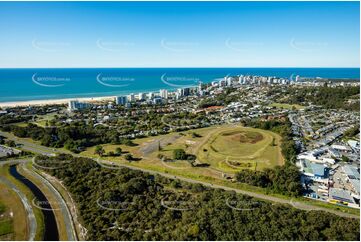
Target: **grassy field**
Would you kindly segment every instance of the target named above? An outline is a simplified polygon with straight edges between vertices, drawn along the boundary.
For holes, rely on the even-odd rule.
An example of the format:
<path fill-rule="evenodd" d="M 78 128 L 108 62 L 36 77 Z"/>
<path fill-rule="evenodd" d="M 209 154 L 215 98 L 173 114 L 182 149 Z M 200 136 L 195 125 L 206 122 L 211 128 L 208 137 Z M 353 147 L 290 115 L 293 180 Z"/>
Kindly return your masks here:
<path fill-rule="evenodd" d="M 1 220 L 0 218 L 0 240 L 10 240 L 12 239 L 13 227 L 12 220 Z"/>
<path fill-rule="evenodd" d="M 13 231 L 14 233 L 13 224 L 13 220 L 12 215 L 10 215 L 11 210 L 8 209 L 7 206 L 4 205 L 3 199 L 3 195 L 1 195 L 2 194 L 5 192 L 6 187 L 4 187 L 1 183 L 0 185 L 0 232 L 0 240 L 12 240 L 14 237 Z"/>
<path fill-rule="evenodd" d="M 134 140 L 136 146 L 114 145 L 102 145 L 106 152 L 114 151 L 118 147 L 122 148 L 123 154 L 119 157 L 102 157 L 102 159 L 108 160 L 114 162 L 126 163 L 138 167 L 161 171 L 171 171 L 182 174 L 186 174 L 194 178 L 201 176 L 206 177 L 221 178 L 223 173 L 233 174 L 242 169 L 258 169 L 271 168 L 277 165 L 282 165 L 284 161 L 281 154 L 280 143 L 281 137 L 278 135 L 269 131 L 238 126 L 223 125 L 223 126 L 205 128 L 175 133 L 154 137 L 150 137 Z M 187 161 L 181 160 L 166 162 L 159 158 L 159 155 L 172 159 L 174 149 L 184 149 L 186 153 L 196 155 L 197 159 L 197 163 L 208 164 L 208 167 L 194 167 Z M 80 155 L 96 158 L 100 156 L 94 154 L 95 147 L 90 147 Z M 140 160 L 130 162 L 125 160 L 124 157 L 128 153 Z"/>
<path fill-rule="evenodd" d="M 260 170 L 266 168 L 271 168 L 277 165 L 283 165 L 283 158 L 281 154 L 280 143 L 281 137 L 278 135 L 269 131 L 238 126 L 239 127 L 228 127 L 227 126 L 219 128 L 210 134 L 197 149 L 196 154 L 198 160 L 203 163 L 207 163 L 214 167 L 227 172 L 234 172 L 241 169 L 247 169 Z"/>
<path fill-rule="evenodd" d="M 299 109 L 304 109 L 305 107 L 301 105 L 295 104 L 278 103 L 277 103 L 273 103 L 269 105 L 272 107 L 275 107 L 285 109 L 291 110 L 294 109 L 301 110 Z"/>
<path fill-rule="evenodd" d="M 57 114 L 58 113 L 49 113 L 51 114 L 42 115 L 38 115 L 37 120 L 35 121 L 32 120 L 25 122 L 14 123 L 14 125 L 21 127 L 25 127 L 29 124 L 27 123 L 32 123 L 37 125 L 41 127 L 47 127 L 47 122 L 51 121 Z"/>
<path fill-rule="evenodd" d="M 25 239 L 19 239 L 27 236 L 27 219 L 24 219 L 27 217 L 26 212 L 24 208 L 20 199 L 16 194 L 12 194 L 15 196 L 9 197 L 3 197 L 5 198 L 9 198 L 8 203 L 10 205 L 14 208 L 12 210 L 14 213 L 14 223 L 17 226 L 14 226 L 15 230 L 16 237 L 18 233 L 19 240 L 23 240 Z M 3 176 L 17 186 L 17 187 L 22 193 L 26 195 L 27 199 L 31 202 L 34 198 L 33 193 L 23 184 L 10 175 L 9 170 L 9 165 L 4 165 L 0 171 L 0 176 Z M 37 224 L 37 229 L 36 233 L 35 240 L 41 240 L 43 236 L 44 229 L 43 220 L 43 216 L 42 211 L 38 208 L 32 205 Z M 5 190 L 0 190 L 2 193 Z"/>

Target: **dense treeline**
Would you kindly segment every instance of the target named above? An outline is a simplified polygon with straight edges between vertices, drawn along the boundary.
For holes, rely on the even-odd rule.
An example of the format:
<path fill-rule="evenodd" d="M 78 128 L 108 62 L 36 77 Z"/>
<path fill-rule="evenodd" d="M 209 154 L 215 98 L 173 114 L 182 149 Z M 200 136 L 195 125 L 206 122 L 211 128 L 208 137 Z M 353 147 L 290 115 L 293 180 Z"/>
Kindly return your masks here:
<path fill-rule="evenodd" d="M 218 189 L 206 188 L 199 184 L 191 184 L 124 168 L 116 170 L 102 167 L 92 160 L 61 155 L 53 158 L 37 158 L 37 164 L 62 167 L 59 169 L 47 169 L 46 171 L 60 179 L 71 193 L 79 209 L 83 225 L 88 229 L 87 240 L 94 240 L 258 240 L 359 240 L 359 220 L 343 218 L 327 213 L 319 211 L 311 211 L 307 212 L 293 208 L 287 205 L 273 204 L 259 201 L 249 197 Z"/>
<path fill-rule="evenodd" d="M 238 182 L 246 183 L 248 184 L 265 188 L 272 192 L 294 196 L 302 195 L 302 187 L 300 181 L 300 174 L 298 168 L 294 165 L 287 162 L 284 166 L 277 166 L 272 169 L 266 169 L 263 171 L 258 171 L 242 170 L 236 174 L 236 178 Z"/>
<path fill-rule="evenodd" d="M 230 104 L 231 102 L 235 102 L 240 100 L 241 95 L 230 95 L 237 89 L 231 88 L 225 88 L 224 92 L 221 93 L 211 98 L 207 98 L 200 101 L 198 105 L 199 108 L 207 108 L 213 106 L 224 106 Z"/>
<path fill-rule="evenodd" d="M 356 111 L 360 111 L 359 97 L 356 98 L 355 102 L 348 103 L 348 99 L 352 99 L 355 95 L 359 95 L 360 91 L 359 86 L 334 87 L 318 87 L 296 88 L 291 88 L 287 90 L 286 94 L 288 94 L 287 102 L 294 104 L 302 104 L 306 102 L 310 102 L 315 105 L 320 105 L 326 108 L 333 109 L 338 109 L 338 108 Z"/>
<path fill-rule="evenodd" d="M 184 129 L 182 129 L 183 126 L 185 131 L 186 130 L 190 128 L 185 128 L 186 126 L 190 126 L 194 128 L 199 128 L 209 126 L 210 121 L 206 115 L 202 113 L 197 113 L 197 114 L 190 112 L 181 111 L 173 114 L 166 115 L 163 121 L 168 124 L 174 126 L 175 129 L 180 131 Z"/>
<path fill-rule="evenodd" d="M 266 169 L 262 171 L 242 170 L 236 174 L 236 180 L 239 182 L 261 187 L 266 188 L 272 192 L 290 195 L 293 196 L 297 196 L 302 194 L 302 187 L 300 181 L 300 174 L 298 169 L 294 164 L 295 158 L 297 153 L 296 146 L 292 138 L 291 124 L 288 120 L 284 121 L 278 120 L 263 121 L 257 120 L 250 120 L 243 123 L 247 126 L 268 130 L 270 130 L 281 135 L 282 139 L 281 147 L 283 155 L 285 159 L 285 166 L 278 166 L 273 169 Z"/>
<path fill-rule="evenodd" d="M 21 122 L 28 121 L 33 118 L 31 117 L 33 116 L 16 115 L 17 116 L 9 115 L 2 115 L 4 116 L 0 116 L 0 125 L 6 125 L 8 124 Z"/>
<path fill-rule="evenodd" d="M 41 142 L 41 145 L 58 148 L 63 147 L 74 152 L 79 152 L 85 148 L 99 144 L 107 143 L 120 144 L 132 145 L 132 142 L 128 139 L 121 139 L 119 133 L 106 127 L 102 126 L 93 127 L 93 125 L 87 125 L 82 122 L 74 123 L 64 126 L 55 128 L 44 128 L 31 123 L 24 127 L 14 125 L 2 126 L 1 129 L 7 132 L 12 132 L 16 136 L 24 138 L 29 138 Z"/>

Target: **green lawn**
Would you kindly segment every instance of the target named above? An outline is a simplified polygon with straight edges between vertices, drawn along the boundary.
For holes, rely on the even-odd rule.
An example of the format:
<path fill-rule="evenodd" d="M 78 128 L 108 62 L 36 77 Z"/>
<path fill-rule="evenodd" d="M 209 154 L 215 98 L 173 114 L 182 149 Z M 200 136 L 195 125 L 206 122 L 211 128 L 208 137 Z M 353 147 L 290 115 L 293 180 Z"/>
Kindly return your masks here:
<path fill-rule="evenodd" d="M 8 234 L 13 233 L 13 231 L 12 220 L 7 220 L 1 221 L 0 219 L 0 236 Z"/>
<path fill-rule="evenodd" d="M 6 210 L 6 208 L 4 204 L 0 203 L 0 216 L 3 216 L 1 217 L 0 218 L 0 236 L 8 234 L 13 232 L 12 222 L 11 218 L 9 218 L 4 214 Z"/>
<path fill-rule="evenodd" d="M 301 105 L 295 104 L 278 103 L 277 103 L 273 103 L 269 105 L 272 107 L 275 107 L 279 108 L 292 110 L 294 108 L 298 110 L 300 109 L 304 109 L 305 107 Z"/>
<path fill-rule="evenodd" d="M 281 137 L 273 132 L 257 129 L 239 126 L 221 125 L 223 126 L 212 127 L 193 130 L 175 133 L 154 137 L 150 137 L 134 140 L 137 146 L 114 145 L 108 144 L 102 146 L 106 152 L 113 151 L 119 146 L 124 153 L 119 157 L 109 157 L 105 156 L 101 158 L 111 161 L 124 163 L 144 168 L 158 169 L 162 171 L 172 169 L 194 176 L 210 176 L 215 178 L 219 178 L 223 172 L 234 173 L 242 169 L 254 169 L 261 170 L 265 168 L 271 168 L 277 165 L 282 165 L 284 161 L 281 154 L 280 143 Z M 194 167 L 187 161 L 179 161 L 165 162 L 157 158 L 160 154 L 171 159 L 173 158 L 173 151 L 176 149 L 184 149 L 186 153 L 196 155 L 197 162 L 209 164 L 207 168 Z M 95 147 L 92 147 L 81 153 L 81 155 L 95 158 L 99 156 L 94 154 Z M 141 160 L 129 162 L 124 159 L 125 153 L 129 153 L 136 158 L 141 158 Z M 161 150 L 153 149 L 145 154 L 144 152 L 149 146 L 158 147 L 159 141 L 162 141 Z M 197 136 L 192 134 L 197 132 Z"/>
<path fill-rule="evenodd" d="M 204 142 L 198 149 L 196 153 L 197 159 L 203 163 L 207 163 L 214 167 L 223 171 L 232 172 L 242 169 L 258 169 L 271 168 L 277 165 L 283 165 L 283 159 L 279 145 L 281 139 L 277 134 L 263 130 L 238 126 L 239 127 L 223 127 L 217 130 L 210 135 L 209 139 Z"/>

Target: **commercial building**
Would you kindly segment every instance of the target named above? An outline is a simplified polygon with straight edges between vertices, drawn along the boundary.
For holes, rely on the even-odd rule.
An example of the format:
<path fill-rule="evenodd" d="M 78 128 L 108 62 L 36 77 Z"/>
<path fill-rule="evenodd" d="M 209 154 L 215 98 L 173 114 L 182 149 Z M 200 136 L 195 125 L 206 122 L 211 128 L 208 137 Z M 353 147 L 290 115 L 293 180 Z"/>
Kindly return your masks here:
<path fill-rule="evenodd" d="M 79 110 L 90 107 L 92 105 L 88 103 L 83 103 L 76 100 L 70 100 L 68 103 L 68 110 L 71 111 Z"/>
<path fill-rule="evenodd" d="M 168 90 L 164 89 L 161 89 L 160 92 L 160 97 L 164 99 L 168 99 Z"/>
<path fill-rule="evenodd" d="M 148 95 L 148 99 L 151 100 L 154 98 L 154 93 L 153 92 L 149 92 Z"/>
<path fill-rule="evenodd" d="M 115 101 L 116 105 L 125 105 L 127 102 L 127 97 L 125 96 L 117 96 L 119 97 L 115 97 Z"/>
<path fill-rule="evenodd" d="M 190 88 L 179 88 L 178 90 L 177 88 L 176 96 L 178 97 L 189 96 L 190 94 Z"/>
<path fill-rule="evenodd" d="M 146 99 L 146 94 L 144 93 L 139 93 L 138 95 L 138 99 L 141 100 L 141 101 Z"/>
<path fill-rule="evenodd" d="M 350 192 L 342 189 L 336 188 L 330 188 L 329 191 L 329 196 L 330 202 L 339 203 L 346 205 L 350 204 L 348 203 L 354 204 L 355 202 Z"/>
<path fill-rule="evenodd" d="M 183 95 L 181 96 L 189 96 L 190 94 L 190 88 L 183 88 L 182 91 L 183 91 Z"/>
<path fill-rule="evenodd" d="M 354 179 L 350 180 L 350 182 L 353 192 L 352 196 L 358 199 L 360 199 L 360 180 L 359 180 Z"/>
<path fill-rule="evenodd" d="M 356 151 L 360 151 L 360 142 L 358 142 L 360 141 L 350 140 L 347 142 L 350 147 L 355 151 L 358 152 Z"/>
<path fill-rule="evenodd" d="M 347 176 L 347 177 L 349 180 L 353 179 L 360 180 L 360 174 L 357 168 L 357 167 L 349 165 L 345 165 L 344 167 L 343 165 L 343 170 Z"/>
<path fill-rule="evenodd" d="M 161 104 L 162 102 L 162 98 L 157 97 L 153 99 L 153 104 L 157 105 L 155 104 Z"/>
<path fill-rule="evenodd" d="M 225 80 L 220 80 L 218 84 L 220 87 L 225 87 L 227 85 L 227 81 Z"/>
<path fill-rule="evenodd" d="M 132 92 L 132 94 L 128 95 L 128 101 L 131 102 L 135 102 L 135 96 Z"/>
<path fill-rule="evenodd" d="M 346 181 L 350 183 L 352 190 L 352 196 L 358 199 L 359 199 L 360 191 L 360 173 L 356 166 L 349 165 L 344 165 L 342 168 L 346 176 Z"/>
<path fill-rule="evenodd" d="M 300 162 L 301 168 L 300 168 L 304 175 L 308 177 L 313 180 L 320 181 L 327 178 L 329 169 L 323 165 L 311 162 L 310 161 L 305 159 L 301 159 Z"/>

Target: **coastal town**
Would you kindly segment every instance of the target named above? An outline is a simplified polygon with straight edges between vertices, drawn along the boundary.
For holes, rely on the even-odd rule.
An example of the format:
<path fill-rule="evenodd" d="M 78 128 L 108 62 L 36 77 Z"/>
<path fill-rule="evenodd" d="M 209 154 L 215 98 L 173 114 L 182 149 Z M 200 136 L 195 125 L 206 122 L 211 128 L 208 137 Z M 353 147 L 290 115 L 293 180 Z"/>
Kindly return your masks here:
<path fill-rule="evenodd" d="M 52 1 L 0 1 L 0 54 L 0 241 L 360 241 L 360 154 L 360 1 L 248 1 L 132 1 Z"/>
<path fill-rule="evenodd" d="M 291 123 L 293 138 L 298 153 L 295 163 L 301 174 L 301 182 L 304 196 L 311 199 L 360 209 L 360 152 L 359 115 L 358 111 L 339 109 L 326 109 L 320 105 L 310 103 L 294 104 L 283 103 L 273 91 L 282 92 L 290 88 L 298 89 L 327 87 L 331 88 L 342 87 L 358 87 L 360 83 L 354 81 L 318 79 L 309 80 L 296 76 L 295 80 L 275 77 L 255 76 L 229 76 L 207 83 L 200 83 L 194 86 L 187 86 L 173 90 L 162 89 L 158 92 L 131 94 L 124 96 L 117 96 L 110 100 L 87 102 L 75 100 L 70 100 L 67 105 L 32 106 L 20 108 L 2 108 L 1 117 L 32 117 L 27 121 L 49 128 L 64 124 L 83 122 L 98 127 L 104 127 L 108 130 L 119 131 L 120 135 L 116 139 L 135 139 L 144 137 L 162 135 L 173 132 L 209 127 L 226 124 L 231 125 L 255 119 L 260 120 L 270 120 L 287 119 Z M 18 149 L 9 147 L 3 137 L 0 156 L 20 154 Z M 346 101 L 350 104 L 358 101 L 359 95 Z M 85 147 L 77 146 L 78 151 L 82 151 Z"/>

